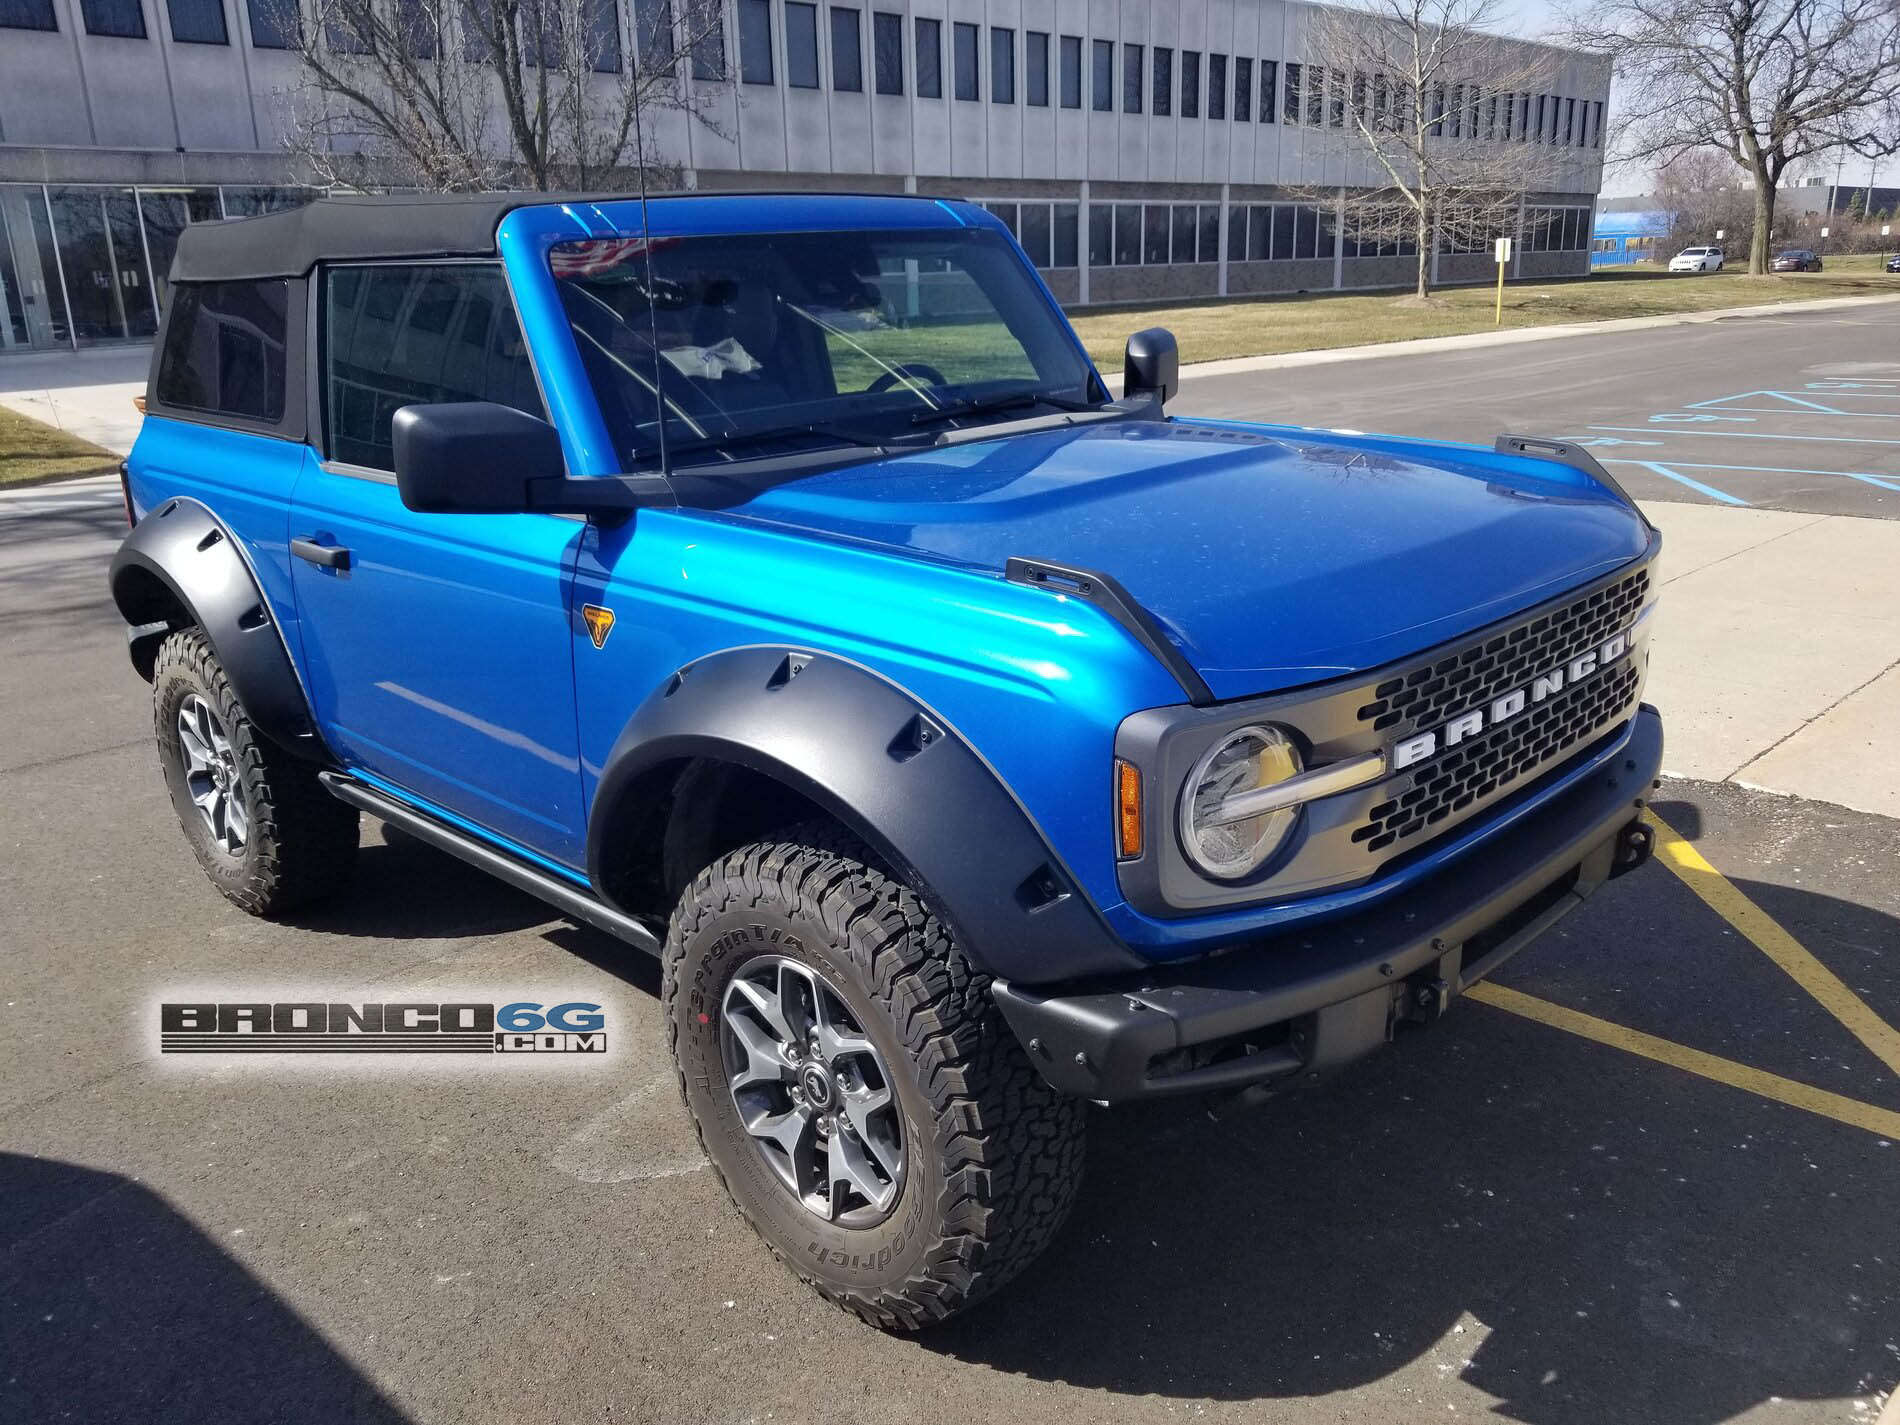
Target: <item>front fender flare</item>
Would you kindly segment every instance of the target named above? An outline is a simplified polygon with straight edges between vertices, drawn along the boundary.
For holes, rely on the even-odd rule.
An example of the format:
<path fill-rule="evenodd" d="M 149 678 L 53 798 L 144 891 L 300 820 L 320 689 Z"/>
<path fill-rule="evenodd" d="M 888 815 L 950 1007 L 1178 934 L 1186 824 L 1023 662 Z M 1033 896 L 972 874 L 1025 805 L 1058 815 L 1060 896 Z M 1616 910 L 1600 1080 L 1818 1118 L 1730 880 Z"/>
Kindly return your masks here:
<path fill-rule="evenodd" d="M 990 974 L 1028 983 L 1144 968 L 1144 962 L 1116 938 L 1030 817 L 993 770 L 944 718 L 883 676 L 845 660 L 784 647 L 749 647 L 715 654 L 682 669 L 646 699 L 617 738 L 603 769 L 589 820 L 589 875 L 597 889 L 605 885 L 608 830 L 620 799 L 647 769 L 689 757 L 734 763 L 772 777 L 823 808 L 931 901 L 977 966 Z"/>
<path fill-rule="evenodd" d="M 270 740 L 311 761 L 331 761 L 314 724 L 308 700 L 270 606 L 231 532 L 202 503 L 173 497 L 138 522 L 122 542 L 110 565 L 109 582 L 114 602 L 131 629 L 133 665 L 149 680 L 155 640 L 171 627 L 188 621 L 203 628 L 247 716 Z"/>

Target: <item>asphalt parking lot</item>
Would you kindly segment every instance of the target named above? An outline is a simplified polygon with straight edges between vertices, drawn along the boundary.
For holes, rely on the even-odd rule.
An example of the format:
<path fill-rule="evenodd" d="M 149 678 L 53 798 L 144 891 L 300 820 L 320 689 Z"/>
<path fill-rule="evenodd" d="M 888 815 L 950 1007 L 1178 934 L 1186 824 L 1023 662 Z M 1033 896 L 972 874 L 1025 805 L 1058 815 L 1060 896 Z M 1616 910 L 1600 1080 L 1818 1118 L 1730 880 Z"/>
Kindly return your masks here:
<path fill-rule="evenodd" d="M 555 1420 L 851 1422 L 1235 1419 L 1398 1422 L 1478 1415 L 1554 1424 L 1873 1420 L 1900 1367 L 1900 822 L 1729 784 L 1670 780 L 1658 794 L 1668 856 L 1614 884 L 1442 1021 L 1327 1084 L 1218 1123 L 1180 1108 L 1097 1113 L 1078 1214 L 1029 1278 L 976 1314 L 921 1338 L 885 1338 L 819 1302 L 769 1259 L 702 1166 L 664 1058 L 653 964 L 414 842 L 370 825 L 351 896 L 296 925 L 251 921 L 210 892 L 182 843 L 155 770 L 143 686 L 128 669 L 101 575 L 120 522 L 116 489 L 49 488 L 0 501 L 0 935 L 8 951 L 0 1038 L 0 1420 Z M 1556 431 L 1552 419 L 1653 428 L 1632 402 L 1665 392 L 1673 410 L 1757 386 L 1797 391 L 1794 343 L 1853 360 L 1851 341 L 1801 329 L 1735 352 L 1625 350 L 1619 395 L 1585 388 L 1596 353 L 1553 341 L 1438 373 L 1393 360 L 1193 382 L 1181 408 L 1482 439 L 1487 430 Z M 344 999 L 586 997 L 608 1006 L 611 1056 L 524 1065 L 501 1058 L 411 1066 L 160 1060 L 151 1041 L 158 999 L 269 988 Z M 1876 515 L 1887 490 L 1844 476 L 1741 485 L 1718 488 L 1779 509 L 1850 497 Z M 1784 464 L 1900 475 L 1843 440 Z M 1658 474 L 1642 494 L 1702 502 L 1711 497 Z M 1894 329 L 1872 320 L 1854 339 L 1891 354 Z"/>
<path fill-rule="evenodd" d="M 1440 352 L 1428 358 L 1404 355 L 1193 379 L 1177 407 L 1188 413 L 1358 428 L 1487 444 L 1501 432 L 1559 437 L 1583 444 L 1638 498 L 1856 516 L 1900 517 L 1900 303 L 1880 302 L 1824 310 L 1728 318 L 1716 322 Z"/>

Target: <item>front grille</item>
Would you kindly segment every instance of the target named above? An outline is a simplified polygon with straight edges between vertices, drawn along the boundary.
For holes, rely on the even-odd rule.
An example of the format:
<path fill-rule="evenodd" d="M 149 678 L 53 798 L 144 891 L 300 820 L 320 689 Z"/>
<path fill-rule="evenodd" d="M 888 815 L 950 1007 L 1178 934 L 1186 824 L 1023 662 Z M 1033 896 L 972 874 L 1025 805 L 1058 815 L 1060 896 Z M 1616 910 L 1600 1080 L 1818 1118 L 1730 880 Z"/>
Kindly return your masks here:
<path fill-rule="evenodd" d="M 1353 831 L 1351 839 L 1373 853 L 1420 834 L 1545 765 L 1560 753 L 1583 744 L 1624 717 L 1638 691 L 1643 670 L 1632 659 L 1609 673 L 1548 701 L 1534 710 L 1462 743 L 1411 775 L 1409 788 L 1371 808 L 1367 821 Z"/>
<path fill-rule="evenodd" d="M 1358 709 L 1358 720 L 1399 740 L 1436 725 L 1530 682 L 1532 677 L 1598 646 L 1629 622 L 1645 602 L 1650 572 L 1644 568 L 1523 624 L 1454 651 L 1375 687 L 1374 700 Z"/>

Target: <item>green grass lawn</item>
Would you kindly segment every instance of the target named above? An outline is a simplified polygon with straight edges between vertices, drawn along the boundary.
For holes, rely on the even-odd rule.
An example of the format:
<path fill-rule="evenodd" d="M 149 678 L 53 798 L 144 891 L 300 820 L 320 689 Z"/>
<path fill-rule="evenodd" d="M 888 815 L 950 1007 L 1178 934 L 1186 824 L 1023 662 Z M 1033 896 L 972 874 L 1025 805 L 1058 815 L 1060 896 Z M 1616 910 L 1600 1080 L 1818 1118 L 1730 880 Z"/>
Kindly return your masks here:
<path fill-rule="evenodd" d="M 1215 299 L 1165 306 L 1090 308 L 1072 314 L 1072 320 L 1094 360 L 1106 371 L 1119 371 L 1126 335 L 1145 326 L 1164 326 L 1176 333 L 1183 363 L 1461 334 L 1493 329 L 1493 286 L 1442 288 L 1443 307 L 1415 309 L 1395 305 L 1405 293 L 1320 294 L 1252 299 Z M 1900 276 L 1883 273 L 1877 255 L 1827 258 L 1824 273 L 1752 277 L 1729 270 L 1722 273 L 1674 276 L 1649 265 L 1607 270 L 1585 277 L 1505 285 L 1502 327 L 1515 328 L 1681 313 L 1800 300 L 1885 293 L 1900 296 Z"/>
<path fill-rule="evenodd" d="M 112 453 L 0 405 L 0 487 L 22 485 L 115 472 L 120 459 Z"/>

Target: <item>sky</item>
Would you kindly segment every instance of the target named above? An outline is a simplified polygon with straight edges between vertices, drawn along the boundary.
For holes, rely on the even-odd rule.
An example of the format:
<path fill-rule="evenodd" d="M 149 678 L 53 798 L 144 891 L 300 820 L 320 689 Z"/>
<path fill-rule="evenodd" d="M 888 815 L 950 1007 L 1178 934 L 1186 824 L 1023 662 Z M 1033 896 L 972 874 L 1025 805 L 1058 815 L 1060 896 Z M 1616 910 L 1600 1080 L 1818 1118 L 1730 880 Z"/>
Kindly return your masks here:
<path fill-rule="evenodd" d="M 1549 0 L 1502 0 L 1503 27 L 1527 38 L 1545 37 L 1558 21 L 1558 7 Z M 1650 191 L 1652 175 L 1647 165 L 1609 165 L 1605 172 L 1602 193 L 1606 197 L 1632 196 Z M 1840 182 L 1850 186 L 1885 182 L 1888 186 L 1900 182 L 1900 158 L 1887 160 L 1884 171 L 1861 158 L 1849 156 L 1841 171 Z M 1821 169 L 1829 183 L 1835 182 L 1835 163 L 1830 159 Z M 1616 92 L 1613 84 L 1610 111 L 1615 112 Z"/>

